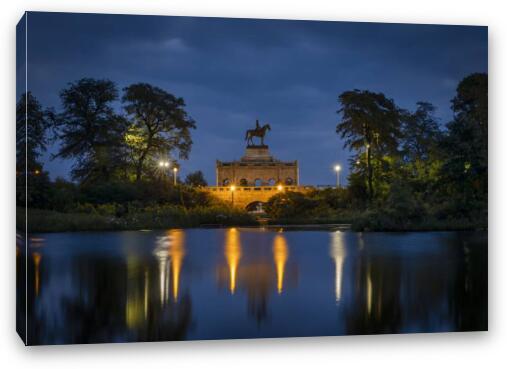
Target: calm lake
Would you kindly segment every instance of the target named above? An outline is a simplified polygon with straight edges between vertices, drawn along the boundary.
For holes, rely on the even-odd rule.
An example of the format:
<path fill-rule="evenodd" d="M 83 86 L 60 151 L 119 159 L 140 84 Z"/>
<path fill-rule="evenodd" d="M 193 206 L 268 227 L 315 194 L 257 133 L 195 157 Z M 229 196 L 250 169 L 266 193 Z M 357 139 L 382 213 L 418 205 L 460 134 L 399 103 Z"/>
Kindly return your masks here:
<path fill-rule="evenodd" d="M 296 229 L 229 228 L 87 233 L 61 233 L 32 235 L 28 246 L 28 344 L 47 344 L 241 338 L 486 330 L 488 318 L 487 293 L 488 266 L 487 232 L 358 233 L 330 228 L 306 230 Z M 24 286 L 24 245 L 18 249 L 18 286 Z M 24 293 L 18 293 L 18 306 L 24 311 Z"/>

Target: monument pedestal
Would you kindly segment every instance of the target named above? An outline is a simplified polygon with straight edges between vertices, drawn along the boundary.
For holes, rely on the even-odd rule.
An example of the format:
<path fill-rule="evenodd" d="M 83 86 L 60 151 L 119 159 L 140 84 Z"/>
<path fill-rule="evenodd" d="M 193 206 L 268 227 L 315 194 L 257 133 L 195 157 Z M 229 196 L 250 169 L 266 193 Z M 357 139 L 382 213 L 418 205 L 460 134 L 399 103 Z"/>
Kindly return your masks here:
<path fill-rule="evenodd" d="M 298 186 L 298 165 L 297 161 L 286 162 L 278 160 L 272 156 L 267 145 L 248 145 L 245 149 L 245 153 L 240 160 L 230 161 L 225 162 L 221 161 L 216 161 L 216 182 L 218 187 L 229 187 L 233 185 L 240 188 L 237 191 L 247 192 L 252 191 L 258 193 L 261 187 L 270 187 L 274 189 L 279 185 L 290 186 Z M 231 192 L 227 193 L 231 196 Z M 223 192 L 223 189 L 218 190 Z"/>
<path fill-rule="evenodd" d="M 270 161 L 274 161 L 273 157 L 270 155 L 268 146 L 266 145 L 251 145 L 246 147 L 245 155 L 241 158 L 241 161 L 254 161 L 261 162 Z"/>

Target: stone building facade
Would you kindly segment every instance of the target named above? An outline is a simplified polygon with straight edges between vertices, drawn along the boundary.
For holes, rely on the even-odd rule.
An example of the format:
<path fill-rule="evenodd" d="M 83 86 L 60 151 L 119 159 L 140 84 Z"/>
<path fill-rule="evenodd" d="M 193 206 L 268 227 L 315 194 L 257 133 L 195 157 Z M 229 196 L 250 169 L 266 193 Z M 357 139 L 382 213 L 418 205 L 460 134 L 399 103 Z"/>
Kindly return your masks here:
<path fill-rule="evenodd" d="M 268 146 L 248 146 L 244 156 L 238 161 L 225 162 L 221 161 L 216 161 L 216 186 L 235 186 L 244 187 L 275 186 L 279 185 L 288 186 L 299 186 L 299 170 L 297 161 L 292 161 L 286 162 L 280 161 L 271 156 L 269 151 Z"/>

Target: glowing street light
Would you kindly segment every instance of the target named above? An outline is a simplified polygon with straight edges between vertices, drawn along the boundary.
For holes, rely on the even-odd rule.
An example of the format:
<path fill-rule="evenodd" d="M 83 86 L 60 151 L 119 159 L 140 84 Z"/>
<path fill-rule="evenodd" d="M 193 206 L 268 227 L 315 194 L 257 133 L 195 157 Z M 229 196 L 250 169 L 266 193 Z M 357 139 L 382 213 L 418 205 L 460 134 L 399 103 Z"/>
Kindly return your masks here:
<path fill-rule="evenodd" d="M 334 170 L 336 173 L 336 187 L 339 188 L 340 186 L 340 174 L 341 166 L 339 165 L 335 165 Z"/>
<path fill-rule="evenodd" d="M 282 191 L 283 189 L 283 187 L 280 183 L 277 187 L 278 192 L 279 191 Z"/>
<path fill-rule="evenodd" d="M 177 175 L 178 169 L 179 168 L 175 167 L 173 169 L 174 182 L 174 186 L 176 186 L 177 182 Z"/>
<path fill-rule="evenodd" d="M 161 170 L 164 174 L 165 170 L 165 169 L 169 169 L 170 165 L 170 162 L 168 161 L 161 160 L 158 164 L 161 169 Z M 169 177 L 169 172 L 168 175 Z"/>
<path fill-rule="evenodd" d="M 230 187 L 231 195 L 231 201 L 233 207 L 234 204 L 234 193 L 236 188 L 235 185 L 231 185 Z"/>

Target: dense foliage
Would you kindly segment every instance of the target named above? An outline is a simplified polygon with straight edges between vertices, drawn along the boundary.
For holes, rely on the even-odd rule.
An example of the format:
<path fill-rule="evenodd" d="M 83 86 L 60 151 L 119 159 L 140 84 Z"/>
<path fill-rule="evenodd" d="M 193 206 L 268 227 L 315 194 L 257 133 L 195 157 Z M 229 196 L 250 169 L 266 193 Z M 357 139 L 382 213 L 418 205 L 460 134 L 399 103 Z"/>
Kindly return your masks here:
<path fill-rule="evenodd" d="M 286 193 L 278 195 L 269 202 L 267 209 L 269 215 L 275 218 L 302 222 L 345 221 L 352 222 L 355 229 L 458 229 L 487 227 L 488 185 L 488 78 L 486 74 L 473 74 L 461 80 L 451 106 L 455 118 L 442 126 L 435 116 L 435 108 L 428 102 L 418 102 L 415 111 L 407 111 L 397 106 L 393 100 L 381 94 L 357 90 L 344 92 L 339 97 L 340 108 L 338 112 L 341 118 L 336 130 L 351 153 L 348 185 L 345 189 L 317 191 L 308 194 Z"/>

